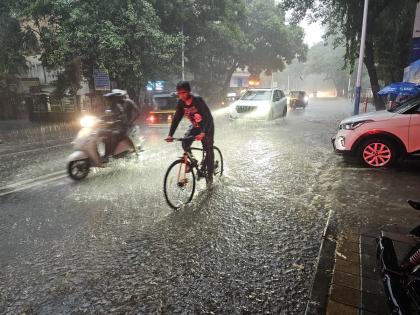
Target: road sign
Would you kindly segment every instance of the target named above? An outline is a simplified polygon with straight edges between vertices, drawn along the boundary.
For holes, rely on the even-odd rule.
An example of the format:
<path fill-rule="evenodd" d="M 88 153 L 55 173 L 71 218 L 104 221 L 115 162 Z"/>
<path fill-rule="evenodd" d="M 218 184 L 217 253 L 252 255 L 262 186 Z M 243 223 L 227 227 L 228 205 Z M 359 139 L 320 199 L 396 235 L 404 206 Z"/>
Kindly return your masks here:
<path fill-rule="evenodd" d="M 94 80 L 95 90 L 110 90 L 110 81 L 109 76 L 107 70 L 103 69 L 95 69 L 93 74 Z"/>

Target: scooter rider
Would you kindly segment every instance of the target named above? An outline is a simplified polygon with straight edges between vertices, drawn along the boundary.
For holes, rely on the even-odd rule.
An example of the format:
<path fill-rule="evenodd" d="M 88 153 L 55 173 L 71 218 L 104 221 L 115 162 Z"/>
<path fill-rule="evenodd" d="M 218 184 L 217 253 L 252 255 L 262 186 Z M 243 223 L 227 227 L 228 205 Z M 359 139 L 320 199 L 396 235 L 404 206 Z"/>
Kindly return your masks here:
<path fill-rule="evenodd" d="M 117 145 L 123 138 L 128 130 L 139 115 L 139 110 L 135 103 L 129 98 L 126 90 L 114 89 L 109 93 L 103 95 L 110 100 L 110 107 L 112 114 L 112 127 L 108 136 L 105 143 L 105 158 L 108 158 L 114 151 Z"/>
<path fill-rule="evenodd" d="M 207 105 L 202 98 L 191 94 L 191 88 L 189 82 L 185 81 L 181 81 L 177 84 L 176 88 L 179 98 L 168 136 L 165 140 L 168 142 L 173 142 L 173 136 L 183 116 L 190 120 L 191 124 L 189 128 L 185 134 L 185 138 L 190 137 L 195 137 L 195 140 L 202 142 L 203 149 L 206 153 L 207 181 L 207 185 L 208 189 L 212 189 L 214 165 L 214 153 L 213 149 L 214 137 L 214 125 L 212 115 Z M 187 139 L 182 142 L 183 149 L 191 154 L 190 148 L 194 140 L 192 139 Z"/>

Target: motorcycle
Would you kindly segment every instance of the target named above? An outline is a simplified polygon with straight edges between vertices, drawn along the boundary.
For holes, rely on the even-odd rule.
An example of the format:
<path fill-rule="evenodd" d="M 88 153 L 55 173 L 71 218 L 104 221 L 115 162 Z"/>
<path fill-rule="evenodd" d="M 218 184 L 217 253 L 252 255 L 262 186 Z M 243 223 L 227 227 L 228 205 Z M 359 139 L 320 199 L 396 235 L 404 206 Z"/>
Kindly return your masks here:
<path fill-rule="evenodd" d="M 81 128 L 73 142 L 74 150 L 68 158 L 67 170 L 70 177 L 74 180 L 83 180 L 88 174 L 91 167 L 105 167 L 109 162 L 109 158 L 105 156 L 105 145 L 104 140 L 109 136 L 110 128 L 114 122 L 110 122 L 105 119 L 107 117 L 100 118 L 93 116 L 85 116 L 80 119 Z M 112 159 L 124 157 L 130 154 L 134 154 L 138 156 L 145 138 L 140 136 L 140 129 L 138 125 L 134 125 L 128 129 L 125 135 L 116 146 L 114 151 L 110 156 Z"/>
<path fill-rule="evenodd" d="M 383 277 L 383 283 L 389 306 L 392 314 L 406 315 L 407 314 L 420 314 L 420 225 L 406 233 L 387 231 L 382 231 L 377 244 L 377 259 L 380 270 Z M 420 210 L 420 202 L 409 200 L 408 203 L 416 210 Z"/>

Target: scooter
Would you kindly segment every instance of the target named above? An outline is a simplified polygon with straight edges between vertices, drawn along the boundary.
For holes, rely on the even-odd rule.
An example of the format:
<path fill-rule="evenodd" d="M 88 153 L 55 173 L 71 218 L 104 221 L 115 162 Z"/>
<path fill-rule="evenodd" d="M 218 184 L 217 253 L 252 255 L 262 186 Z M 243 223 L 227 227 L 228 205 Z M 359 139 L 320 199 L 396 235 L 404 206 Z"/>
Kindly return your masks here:
<path fill-rule="evenodd" d="M 378 263 L 383 279 L 383 283 L 389 306 L 392 314 L 404 315 L 409 314 L 420 314 L 420 226 L 417 227 L 404 234 L 400 231 L 382 231 L 377 244 L 377 257 Z M 420 203 L 409 200 L 408 202 L 415 210 L 420 210 Z"/>
<path fill-rule="evenodd" d="M 91 167 L 104 167 L 109 163 L 109 159 L 105 157 L 105 145 L 104 141 L 109 133 L 109 129 L 113 122 L 109 122 L 94 116 L 85 116 L 80 119 L 81 128 L 73 142 L 74 150 L 68 158 L 67 170 L 70 177 L 76 181 L 84 179 L 89 173 Z M 125 136 L 116 146 L 114 151 L 110 156 L 112 159 L 124 157 L 131 154 L 139 155 L 144 139 L 140 134 L 140 129 L 138 125 L 133 125 L 127 132 Z"/>

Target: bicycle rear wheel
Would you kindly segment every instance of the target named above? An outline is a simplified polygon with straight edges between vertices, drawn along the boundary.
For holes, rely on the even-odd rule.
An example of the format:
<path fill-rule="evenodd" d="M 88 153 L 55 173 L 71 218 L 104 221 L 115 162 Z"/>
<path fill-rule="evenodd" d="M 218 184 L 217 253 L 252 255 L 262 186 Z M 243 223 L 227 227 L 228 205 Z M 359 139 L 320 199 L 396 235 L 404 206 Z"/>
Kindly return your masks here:
<path fill-rule="evenodd" d="M 192 168 L 189 163 L 186 165 L 183 160 L 177 160 L 172 163 L 169 167 L 165 175 L 164 182 L 164 192 L 165 198 L 169 206 L 174 209 L 178 209 L 182 206 L 188 203 L 192 200 L 195 190 L 195 176 Z"/>
<path fill-rule="evenodd" d="M 214 146 L 214 176 L 219 177 L 223 175 L 224 167 L 223 157 L 221 151 L 218 147 Z"/>
<path fill-rule="evenodd" d="M 214 146 L 213 145 L 214 151 L 214 170 L 213 174 L 215 177 L 219 177 L 223 175 L 224 167 L 223 157 L 221 151 L 218 147 Z M 203 149 L 194 147 L 191 148 L 191 149 L 195 157 L 196 158 L 201 155 L 204 159 L 206 157 L 203 153 Z"/>

